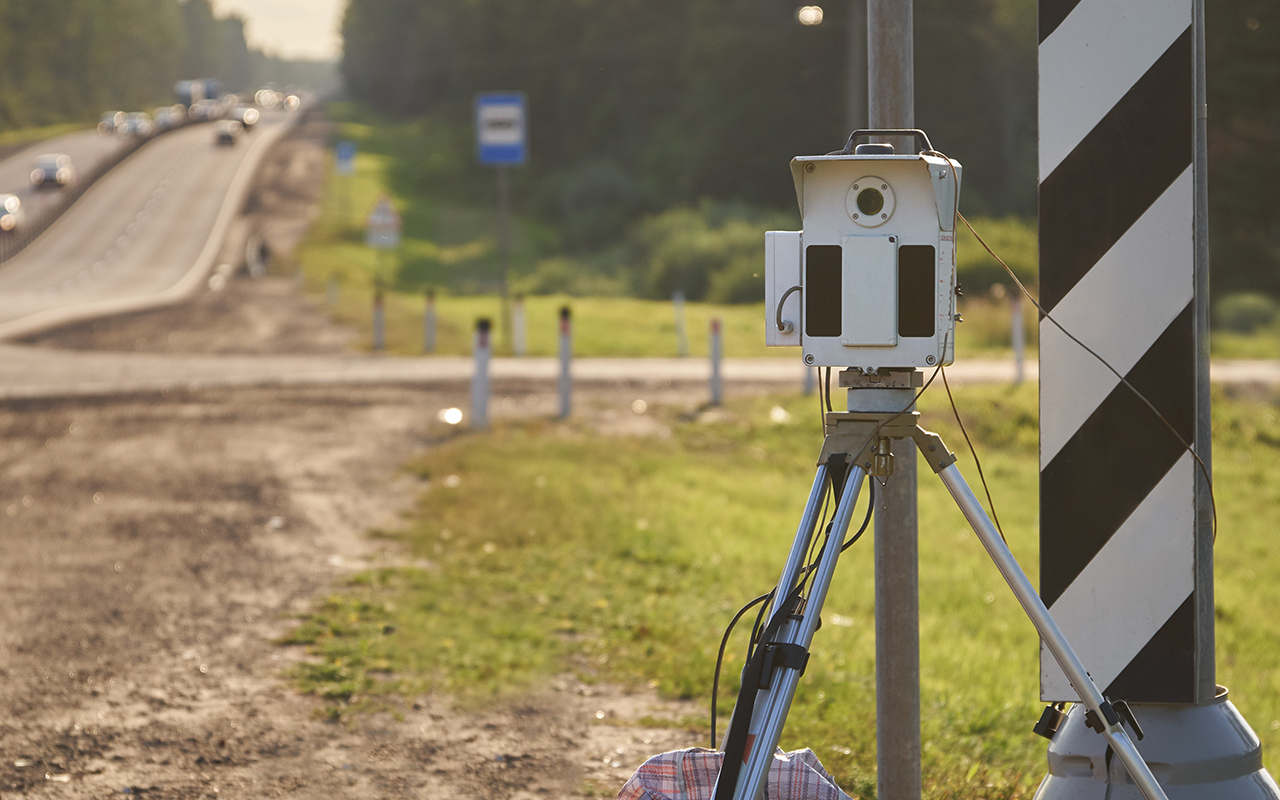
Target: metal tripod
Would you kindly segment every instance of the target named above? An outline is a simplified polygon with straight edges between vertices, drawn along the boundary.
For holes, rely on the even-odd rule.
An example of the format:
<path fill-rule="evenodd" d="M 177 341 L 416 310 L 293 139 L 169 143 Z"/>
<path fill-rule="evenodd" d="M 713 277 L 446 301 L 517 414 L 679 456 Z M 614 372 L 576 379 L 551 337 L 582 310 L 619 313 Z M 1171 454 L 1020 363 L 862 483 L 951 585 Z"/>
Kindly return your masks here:
<path fill-rule="evenodd" d="M 937 435 L 918 427 L 919 413 L 826 413 L 824 443 L 816 474 L 797 533 L 772 600 L 758 645 L 743 672 L 743 682 L 724 743 L 725 759 L 714 793 L 715 800 L 758 800 L 762 795 L 767 774 L 799 681 L 808 660 L 809 649 L 865 476 L 890 476 L 894 470 L 890 442 L 895 439 L 913 439 L 927 463 L 941 479 L 1091 715 L 1093 728 L 1103 734 L 1147 800 L 1168 799 L 1121 724 L 1123 719 L 1139 730 L 1127 707 L 1103 697 L 955 464 L 956 458 Z M 814 565 L 808 564 L 828 483 L 834 490 L 838 507 Z"/>

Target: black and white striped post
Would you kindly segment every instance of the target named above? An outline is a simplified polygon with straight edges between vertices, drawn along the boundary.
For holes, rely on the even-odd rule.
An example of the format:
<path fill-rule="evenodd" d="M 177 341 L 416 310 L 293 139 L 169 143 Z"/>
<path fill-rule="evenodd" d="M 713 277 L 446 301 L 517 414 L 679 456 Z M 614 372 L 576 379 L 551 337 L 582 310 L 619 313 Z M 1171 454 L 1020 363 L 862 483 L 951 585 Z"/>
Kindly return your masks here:
<path fill-rule="evenodd" d="M 1039 0 L 1040 300 L 1054 319 L 1116 368 L 1159 412 L 1154 414 L 1130 389 L 1047 318 L 1040 323 L 1041 496 L 1040 515 L 1040 594 L 1105 696 L 1130 703 L 1147 736 L 1138 747 L 1148 762 L 1162 764 L 1158 777 L 1171 798 L 1277 798 L 1280 791 L 1261 768 L 1256 738 L 1216 684 L 1214 668 L 1213 535 L 1207 483 L 1185 441 L 1209 469 L 1208 301 L 1203 0 Z M 1083 707 L 1075 705 L 1048 751 L 1050 773 L 1035 797 L 1042 799 L 1108 795 L 1114 800 L 1139 796 L 1107 756 L 1105 742 L 1086 728 Z M 1075 701 L 1078 696 L 1052 657 L 1041 648 L 1041 693 L 1045 701 Z"/>
<path fill-rule="evenodd" d="M 489 368 L 492 354 L 491 321 L 487 318 L 481 318 L 477 320 L 473 343 L 474 363 L 471 390 L 471 417 L 470 424 L 472 429 L 482 430 L 489 428 L 489 409 L 490 389 Z"/>
<path fill-rule="evenodd" d="M 434 353 L 436 346 L 437 325 L 436 312 L 436 298 L 434 289 L 427 289 L 425 297 L 423 343 L 424 353 L 429 354 Z"/>
<path fill-rule="evenodd" d="M 558 416 L 562 419 L 569 418 L 571 411 L 572 381 L 571 370 L 572 348 L 572 335 L 571 312 L 569 306 L 565 306 L 560 309 L 559 316 L 559 344 L 558 348 L 559 362 L 559 369 L 557 385 L 558 391 Z"/>

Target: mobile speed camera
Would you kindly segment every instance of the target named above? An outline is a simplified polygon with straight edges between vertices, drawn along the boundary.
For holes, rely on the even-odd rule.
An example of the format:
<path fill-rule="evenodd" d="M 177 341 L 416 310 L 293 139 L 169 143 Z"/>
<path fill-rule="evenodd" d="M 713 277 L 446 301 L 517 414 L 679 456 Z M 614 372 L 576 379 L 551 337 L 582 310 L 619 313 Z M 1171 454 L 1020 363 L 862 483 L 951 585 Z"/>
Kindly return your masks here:
<path fill-rule="evenodd" d="M 955 215 L 960 183 L 960 165 L 935 152 L 922 130 L 855 130 L 844 150 L 823 156 L 803 156 L 792 159 L 791 168 L 802 220 L 801 232 L 766 232 L 766 345 L 801 347 L 806 365 L 859 369 L 868 374 L 887 368 L 925 368 L 953 362 L 956 281 L 954 263 Z M 917 155 L 896 154 L 891 144 L 854 144 L 859 137 L 912 136 L 923 146 Z"/>

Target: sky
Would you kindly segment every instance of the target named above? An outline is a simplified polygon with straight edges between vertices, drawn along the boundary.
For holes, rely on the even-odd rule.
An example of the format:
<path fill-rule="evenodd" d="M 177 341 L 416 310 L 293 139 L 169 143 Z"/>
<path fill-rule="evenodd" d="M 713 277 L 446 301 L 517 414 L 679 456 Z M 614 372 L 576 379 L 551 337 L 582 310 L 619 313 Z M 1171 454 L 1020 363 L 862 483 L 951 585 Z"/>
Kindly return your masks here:
<path fill-rule="evenodd" d="M 213 0 L 214 7 L 220 16 L 233 12 L 246 20 L 247 38 L 251 46 L 263 49 L 269 54 L 289 58 L 321 59 L 336 60 L 341 54 L 341 41 L 338 33 L 341 16 L 347 0 Z"/>

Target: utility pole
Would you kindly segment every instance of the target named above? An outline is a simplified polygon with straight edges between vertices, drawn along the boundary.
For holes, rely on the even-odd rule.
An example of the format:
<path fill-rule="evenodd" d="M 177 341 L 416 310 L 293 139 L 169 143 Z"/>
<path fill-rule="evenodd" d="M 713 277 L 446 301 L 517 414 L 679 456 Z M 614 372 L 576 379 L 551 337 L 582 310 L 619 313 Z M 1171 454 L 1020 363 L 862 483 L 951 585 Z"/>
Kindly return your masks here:
<path fill-rule="evenodd" d="M 894 440 L 892 450 L 895 460 L 895 473 L 877 493 L 874 533 L 877 739 L 877 800 L 918 800 L 921 796 L 921 758 L 919 655 L 918 530 L 916 447 L 908 440 Z M 868 128 L 914 128 L 914 94 L 912 0 L 865 0 L 867 9 L 868 77 Z"/>
<path fill-rule="evenodd" d="M 847 25 L 846 117 L 844 121 L 845 129 L 840 135 L 847 137 L 851 131 L 866 127 L 868 82 L 867 65 L 867 0 L 849 0 L 849 13 Z"/>

